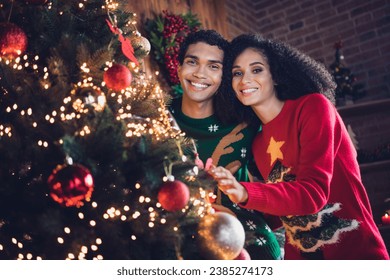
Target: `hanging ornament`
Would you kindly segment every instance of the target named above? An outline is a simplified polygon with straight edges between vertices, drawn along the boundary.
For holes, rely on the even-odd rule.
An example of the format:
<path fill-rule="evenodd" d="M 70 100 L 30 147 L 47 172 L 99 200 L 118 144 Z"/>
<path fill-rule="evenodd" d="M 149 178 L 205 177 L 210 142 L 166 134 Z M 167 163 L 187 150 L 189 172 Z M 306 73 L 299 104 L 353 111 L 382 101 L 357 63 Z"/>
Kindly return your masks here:
<path fill-rule="evenodd" d="M 116 91 L 120 91 L 130 86 L 132 79 L 132 75 L 130 71 L 126 66 L 119 64 L 115 64 L 109 68 L 104 74 L 103 77 L 107 87 L 111 89 Z"/>
<path fill-rule="evenodd" d="M 118 38 L 121 43 L 121 45 L 122 53 L 133 62 L 138 66 L 140 64 L 134 55 L 134 50 L 129 39 L 125 38 L 122 33 L 123 33 L 116 25 L 116 24 L 110 17 L 110 20 L 105 19 L 112 33 L 118 35 Z"/>
<path fill-rule="evenodd" d="M 233 260 L 239 255 L 243 248 L 245 240 L 245 232 L 243 227 L 239 220 L 230 214 L 222 212 L 217 212 L 213 214 L 209 214 L 202 218 L 198 226 L 198 242 L 201 250 L 200 251 L 203 256 L 208 259 L 214 259 Z"/>
<path fill-rule="evenodd" d="M 24 53 L 27 47 L 27 37 L 25 33 L 21 28 L 16 25 L 12 23 L 6 22 L 2 22 L 4 23 L 0 23 L 0 56 L 11 59 L 15 58 L 19 56 Z"/>
<path fill-rule="evenodd" d="M 93 191 L 94 185 L 93 178 L 89 170 L 83 166 L 78 164 L 70 165 L 64 164 L 66 165 L 60 165 L 55 168 L 51 174 L 48 179 L 48 184 L 50 191 L 50 195 L 54 201 L 58 202 L 61 205 L 68 207 L 74 206 L 79 207 L 83 205 L 83 201 L 89 201 L 91 197 Z"/>
<path fill-rule="evenodd" d="M 251 258 L 248 252 L 244 247 L 239 254 L 234 260 L 251 260 Z"/>
<path fill-rule="evenodd" d="M 145 52 L 147 56 L 149 54 L 151 49 L 151 45 L 148 39 L 142 36 L 135 36 L 131 41 L 131 42 L 134 47 L 134 49 L 138 49 L 138 48 Z"/>
<path fill-rule="evenodd" d="M 189 201 L 190 195 L 189 189 L 187 185 L 182 182 L 177 180 L 168 181 L 163 184 L 160 188 L 158 195 L 158 200 L 164 209 L 171 212 L 178 211 L 185 207 Z"/>
<path fill-rule="evenodd" d="M 103 111 L 106 104 L 106 99 L 105 95 L 100 88 L 91 84 L 85 84 L 81 86 L 78 86 L 71 91 L 71 96 L 72 94 L 75 98 L 71 106 L 78 112 L 86 113 L 90 109 L 98 112 Z"/>

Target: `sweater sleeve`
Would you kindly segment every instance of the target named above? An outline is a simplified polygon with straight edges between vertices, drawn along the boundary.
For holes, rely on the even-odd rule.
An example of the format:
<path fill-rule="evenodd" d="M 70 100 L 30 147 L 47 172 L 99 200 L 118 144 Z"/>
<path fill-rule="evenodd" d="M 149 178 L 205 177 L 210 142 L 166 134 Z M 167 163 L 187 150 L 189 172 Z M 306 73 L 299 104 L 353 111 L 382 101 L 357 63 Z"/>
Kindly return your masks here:
<path fill-rule="evenodd" d="M 337 133 L 335 130 L 336 114 L 334 106 L 324 97 L 319 94 L 312 94 L 296 107 L 291 110 L 295 110 L 296 124 L 290 129 L 298 129 L 297 133 L 292 133 L 299 138 L 297 150 L 294 154 L 298 157 L 297 164 L 295 168 L 295 180 L 287 182 L 267 183 L 241 183 L 248 190 L 248 200 L 246 204 L 240 206 L 250 209 L 254 209 L 263 212 L 278 216 L 299 215 L 304 215 L 316 213 L 324 207 L 329 197 L 330 189 L 330 183 L 332 178 L 334 163 L 335 136 Z"/>

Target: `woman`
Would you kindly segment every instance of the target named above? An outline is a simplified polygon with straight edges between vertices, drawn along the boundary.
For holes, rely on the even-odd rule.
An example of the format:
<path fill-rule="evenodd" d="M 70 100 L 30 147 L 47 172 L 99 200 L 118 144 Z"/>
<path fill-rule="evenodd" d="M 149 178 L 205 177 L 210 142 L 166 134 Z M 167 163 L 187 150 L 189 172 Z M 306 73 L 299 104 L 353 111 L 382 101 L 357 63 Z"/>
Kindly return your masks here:
<path fill-rule="evenodd" d="M 266 182 L 238 182 L 224 167 L 216 167 L 211 172 L 217 181 L 220 189 L 234 202 L 245 208 L 257 210 L 272 215 L 279 216 L 286 231 L 285 259 L 389 259 L 383 240 L 374 222 L 367 194 L 362 183 L 355 150 L 340 116 L 332 103 L 334 90 L 336 86 L 329 72 L 321 65 L 306 55 L 285 44 L 263 38 L 257 35 L 240 35 L 232 41 L 226 69 L 231 69 L 230 77 L 234 91 L 226 91 L 226 102 L 234 102 L 239 120 L 252 124 L 259 121 L 262 125 L 262 131 L 255 138 L 252 147 L 257 166 Z"/>

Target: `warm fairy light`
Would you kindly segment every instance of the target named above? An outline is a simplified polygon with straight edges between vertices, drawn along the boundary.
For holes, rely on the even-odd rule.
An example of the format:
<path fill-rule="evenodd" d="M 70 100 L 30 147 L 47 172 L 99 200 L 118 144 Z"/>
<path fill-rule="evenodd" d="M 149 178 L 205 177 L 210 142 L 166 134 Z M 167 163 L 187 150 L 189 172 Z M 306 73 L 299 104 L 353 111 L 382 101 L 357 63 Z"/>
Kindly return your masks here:
<path fill-rule="evenodd" d="M 154 223 L 153 222 L 149 222 L 148 225 L 151 229 L 152 228 L 154 227 Z"/>
<path fill-rule="evenodd" d="M 71 259 L 75 259 L 75 255 L 72 253 L 68 253 L 68 259 L 73 260 Z"/>
<path fill-rule="evenodd" d="M 79 211 L 78 216 L 80 219 L 84 219 L 84 214 L 80 212 Z"/>
<path fill-rule="evenodd" d="M 174 227 L 173 229 L 174 231 L 178 231 L 178 227 Z"/>
<path fill-rule="evenodd" d="M 24 255 L 20 253 L 19 252 L 17 260 L 18 259 L 19 260 L 23 260 L 24 259 Z"/>
<path fill-rule="evenodd" d="M 97 243 L 95 244 L 101 245 L 102 243 L 102 242 L 101 238 L 97 238 L 95 242 Z"/>
<path fill-rule="evenodd" d="M 64 239 L 62 237 L 58 237 L 57 240 L 58 243 L 63 244 L 64 243 Z"/>
<path fill-rule="evenodd" d="M 0 245 L 0 251 L 4 250 L 3 249 L 3 245 L 1 243 Z"/>
<path fill-rule="evenodd" d="M 85 258 L 85 254 L 81 252 L 80 252 L 78 256 L 78 260 L 84 260 Z"/>
<path fill-rule="evenodd" d="M 137 239 L 135 235 L 132 235 L 131 238 L 132 240 L 136 240 Z"/>
<path fill-rule="evenodd" d="M 81 247 L 81 251 L 83 254 L 87 254 L 88 253 L 88 249 L 87 246 L 83 246 Z"/>
<path fill-rule="evenodd" d="M 119 218 L 123 221 L 126 221 L 127 219 L 128 218 L 124 215 L 123 215 Z"/>
<path fill-rule="evenodd" d="M 137 211 L 133 213 L 132 218 L 135 219 L 136 219 L 141 215 L 140 212 Z"/>
<path fill-rule="evenodd" d="M 140 196 L 139 198 L 139 202 L 142 203 L 145 201 L 145 197 L 144 196 Z"/>
<path fill-rule="evenodd" d="M 33 257 L 34 256 L 30 253 L 28 253 L 26 257 L 27 257 L 28 260 L 31 260 Z"/>
<path fill-rule="evenodd" d="M 98 206 L 97 202 L 92 202 L 91 204 L 93 208 L 96 208 Z"/>
<path fill-rule="evenodd" d="M 64 230 L 65 233 L 69 234 L 71 231 L 69 227 L 65 227 Z"/>
<path fill-rule="evenodd" d="M 23 248 L 23 244 L 20 242 L 18 242 L 17 245 L 19 249 L 22 249 Z"/>
<path fill-rule="evenodd" d="M 93 251 L 97 251 L 98 249 L 99 248 L 95 245 L 91 245 L 91 250 Z"/>
<path fill-rule="evenodd" d="M 160 220 L 161 224 L 165 224 L 166 223 L 166 219 L 164 218 L 163 218 Z"/>
<path fill-rule="evenodd" d="M 135 186 L 136 189 L 140 189 L 141 187 L 140 183 L 136 183 Z"/>
<path fill-rule="evenodd" d="M 127 205 L 126 204 L 123 208 L 124 211 L 129 211 L 130 209 L 131 208 Z"/>

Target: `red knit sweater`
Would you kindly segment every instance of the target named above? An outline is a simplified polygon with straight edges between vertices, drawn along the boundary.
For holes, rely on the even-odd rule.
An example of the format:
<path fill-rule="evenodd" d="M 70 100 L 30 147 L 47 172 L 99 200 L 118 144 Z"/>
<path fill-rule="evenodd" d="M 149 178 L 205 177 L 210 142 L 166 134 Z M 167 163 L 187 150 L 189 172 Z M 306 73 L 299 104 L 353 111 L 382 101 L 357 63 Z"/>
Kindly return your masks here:
<path fill-rule="evenodd" d="M 252 147 L 257 166 L 267 183 L 242 183 L 249 193 L 249 200 L 243 207 L 256 210 L 270 214 L 280 216 L 286 231 L 285 259 L 323 258 L 328 259 L 389 259 L 383 240 L 373 219 L 368 197 L 362 182 L 354 148 L 347 131 L 335 107 L 321 94 L 310 94 L 295 100 L 287 100 L 278 116 L 265 125 L 254 141 Z"/>

